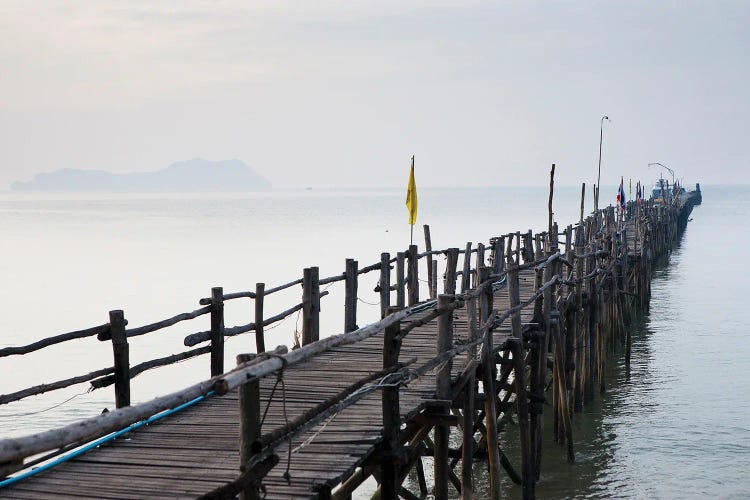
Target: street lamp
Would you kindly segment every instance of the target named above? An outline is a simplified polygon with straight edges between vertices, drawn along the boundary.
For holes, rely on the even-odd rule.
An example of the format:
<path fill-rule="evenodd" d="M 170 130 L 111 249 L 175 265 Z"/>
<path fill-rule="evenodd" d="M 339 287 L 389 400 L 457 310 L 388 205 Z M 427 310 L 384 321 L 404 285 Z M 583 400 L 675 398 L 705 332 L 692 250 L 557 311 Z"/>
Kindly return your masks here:
<path fill-rule="evenodd" d="M 661 166 L 669 171 L 672 177 L 673 181 L 673 186 L 675 182 L 674 174 L 674 171 L 668 167 L 662 164 L 657 162 L 653 162 L 648 164 L 649 167 L 655 165 Z"/>
<path fill-rule="evenodd" d="M 600 184 L 601 164 L 602 149 L 603 135 L 603 122 L 606 120 L 610 121 L 609 116 L 603 115 L 600 121 L 600 138 L 599 151 L 598 174 L 595 195 L 595 210 L 598 210 L 598 205 Z"/>

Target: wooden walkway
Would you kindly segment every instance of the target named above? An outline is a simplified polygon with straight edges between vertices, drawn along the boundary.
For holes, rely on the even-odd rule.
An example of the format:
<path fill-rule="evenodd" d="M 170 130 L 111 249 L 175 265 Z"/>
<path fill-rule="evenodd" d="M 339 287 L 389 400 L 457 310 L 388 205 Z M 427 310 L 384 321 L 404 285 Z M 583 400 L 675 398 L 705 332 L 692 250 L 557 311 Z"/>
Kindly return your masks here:
<path fill-rule="evenodd" d="M 53 498 L 113 498 L 121 499 L 195 497 L 204 494 L 237 478 L 239 469 L 239 423 L 238 394 L 236 389 L 224 396 L 210 397 L 176 414 L 127 434 L 30 479 L 0 490 L 0 498 L 34 499 Z M 280 461 L 263 480 L 269 498 L 310 498 L 326 492 L 351 475 L 375 450 L 382 437 L 382 412 L 380 391 L 376 391 L 294 440 L 288 480 L 284 477 L 287 467 L 288 448 L 283 444 L 277 451 Z M 300 416 L 305 411 L 339 393 L 356 381 L 382 370 L 383 332 L 358 343 L 334 348 L 307 361 L 290 366 L 284 373 L 286 408 L 282 402 L 281 387 L 276 389 L 262 431 L 267 433 Z M 400 391 L 401 416 L 404 422 L 412 421 L 435 396 L 435 376 L 433 372 L 418 379 Z M 403 342 L 400 355 L 401 362 L 416 356 L 418 365 L 436 356 L 436 320 L 410 332 Z M 521 301 L 534 294 L 534 270 L 525 270 L 519 276 Z M 466 339 L 468 329 L 466 309 L 457 309 L 454 314 L 455 339 Z M 494 332 L 494 348 L 499 351 L 511 335 L 509 320 Z M 268 376 L 261 381 L 261 410 L 265 409 L 277 378 Z M 495 292 L 494 307 L 503 310 L 509 307 L 508 290 L 503 287 Z M 453 378 L 459 374 L 468 360 L 468 353 L 453 358 Z M 529 321 L 532 311 L 528 308 L 522 311 L 522 322 Z M 426 312 L 409 318 L 415 320 L 425 316 Z"/>

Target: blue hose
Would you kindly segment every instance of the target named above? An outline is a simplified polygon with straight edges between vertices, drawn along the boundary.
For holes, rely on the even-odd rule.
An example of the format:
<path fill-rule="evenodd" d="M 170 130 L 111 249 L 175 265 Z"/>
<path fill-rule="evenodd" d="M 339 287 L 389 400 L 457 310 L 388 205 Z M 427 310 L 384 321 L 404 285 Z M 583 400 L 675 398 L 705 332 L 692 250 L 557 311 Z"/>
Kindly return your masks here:
<path fill-rule="evenodd" d="M 45 471 L 82 454 L 105 443 L 113 440 L 122 435 L 159 420 L 196 404 L 209 396 L 213 395 L 215 391 L 210 391 L 206 395 L 198 397 L 174 408 L 164 411 L 146 419 L 135 423 L 125 428 L 91 442 L 86 445 L 41 466 L 27 471 L 13 477 L 0 481 L 0 488 L 5 487 L 24 480 L 30 477 Z"/>

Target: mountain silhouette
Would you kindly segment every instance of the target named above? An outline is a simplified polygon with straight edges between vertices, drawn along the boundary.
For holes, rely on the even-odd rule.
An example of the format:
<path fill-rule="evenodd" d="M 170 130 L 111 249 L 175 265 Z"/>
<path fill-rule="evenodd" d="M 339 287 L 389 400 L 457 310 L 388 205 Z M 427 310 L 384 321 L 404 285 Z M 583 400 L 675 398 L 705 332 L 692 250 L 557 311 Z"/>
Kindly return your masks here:
<path fill-rule="evenodd" d="M 103 191 L 126 192 L 185 192 L 258 191 L 271 189 L 271 183 L 239 159 L 212 161 L 198 158 L 190 160 L 177 162 L 160 171 L 117 174 L 96 170 L 63 169 L 52 172 L 38 174 L 29 182 L 14 182 L 10 188 L 15 191 Z"/>

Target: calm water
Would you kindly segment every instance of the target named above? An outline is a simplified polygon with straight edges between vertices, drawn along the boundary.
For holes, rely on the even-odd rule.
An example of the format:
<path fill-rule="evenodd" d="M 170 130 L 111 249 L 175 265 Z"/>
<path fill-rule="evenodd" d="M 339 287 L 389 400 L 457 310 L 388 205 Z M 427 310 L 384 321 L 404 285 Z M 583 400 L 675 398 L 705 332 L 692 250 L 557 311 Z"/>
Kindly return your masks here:
<path fill-rule="evenodd" d="M 23 344 L 51 335 L 107 322 L 107 310 L 122 308 L 133 327 L 199 307 L 197 301 L 217 285 L 233 291 L 253 289 L 257 280 L 273 285 L 299 278 L 303 267 L 318 265 L 322 277 L 342 272 L 345 257 L 357 258 L 362 266 L 378 261 L 381 250 L 394 253 L 408 245 L 409 233 L 401 190 L 350 192 L 288 192 L 252 195 L 84 196 L 0 194 L 0 241 L 2 245 L 0 339 L 1 346 Z M 750 344 L 746 329 L 749 314 L 743 295 L 748 273 L 744 269 L 747 240 L 743 231 L 750 212 L 750 187 L 708 187 L 679 246 L 658 271 L 654 282 L 651 313 L 635 325 L 633 357 L 629 375 L 619 362 L 611 364 L 609 392 L 574 418 L 577 464 L 565 464 L 562 450 L 551 443 L 545 453 L 539 498 L 606 497 L 684 498 L 701 496 L 739 498 L 750 496 Z M 430 223 L 434 247 L 461 246 L 512 230 L 541 229 L 546 223 L 546 189 L 420 190 L 420 223 Z M 109 345 L 87 338 L 25 356 L 0 359 L 0 394 L 111 365 Z M 0 407 L 0 435 L 4 437 L 37 431 L 98 413 L 104 407 L 113 407 L 111 388 L 85 394 L 86 386 L 76 387 Z M 208 377 L 208 359 L 203 357 L 139 376 L 132 383 L 133 400 L 144 400 Z M 131 341 L 131 359 L 134 363 L 184 350 L 183 335 L 209 328 L 207 317 Z M 322 333 L 339 333 L 343 320 L 343 296 L 335 285 L 323 300 Z M 563 188 L 556 193 L 555 210 L 561 225 L 577 219 L 579 189 Z M 267 333 L 266 345 L 289 344 L 295 332 L 294 316 Z M 227 306 L 227 326 L 252 320 L 251 303 L 241 299 Z M 227 366 L 235 353 L 252 350 L 253 336 L 242 335 L 227 341 Z M 266 301 L 269 311 L 279 311 L 300 300 L 299 288 Z M 375 273 L 361 278 L 359 295 L 364 302 L 375 302 Z M 378 308 L 360 301 L 360 325 L 376 317 Z M 503 443 L 512 457 L 515 442 Z M 414 240 L 422 245 L 421 227 Z M 509 495 L 520 493 L 508 484 Z"/>

